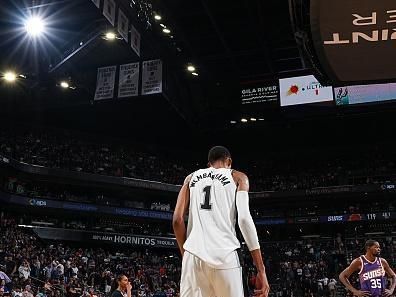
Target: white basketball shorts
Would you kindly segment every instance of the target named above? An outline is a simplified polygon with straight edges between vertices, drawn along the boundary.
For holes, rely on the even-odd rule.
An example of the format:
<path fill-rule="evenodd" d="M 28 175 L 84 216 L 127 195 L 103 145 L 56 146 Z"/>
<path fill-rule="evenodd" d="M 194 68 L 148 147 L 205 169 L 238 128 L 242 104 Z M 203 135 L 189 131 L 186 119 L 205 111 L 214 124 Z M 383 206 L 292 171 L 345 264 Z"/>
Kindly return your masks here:
<path fill-rule="evenodd" d="M 226 269 L 217 269 L 210 266 L 189 252 L 185 251 L 182 263 L 182 271 L 180 289 L 180 297 L 245 297 L 244 292 L 242 276 L 242 267 L 240 267 L 239 260 L 237 256 L 237 251 L 235 258 L 237 262 L 236 268 Z"/>

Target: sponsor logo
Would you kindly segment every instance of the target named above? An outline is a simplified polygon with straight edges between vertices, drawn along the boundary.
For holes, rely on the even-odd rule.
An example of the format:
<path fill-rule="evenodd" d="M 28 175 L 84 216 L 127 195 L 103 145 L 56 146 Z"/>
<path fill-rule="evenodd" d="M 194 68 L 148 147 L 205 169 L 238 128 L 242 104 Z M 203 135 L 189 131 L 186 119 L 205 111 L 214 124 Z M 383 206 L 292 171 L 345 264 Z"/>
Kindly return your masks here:
<path fill-rule="evenodd" d="M 47 202 L 43 200 L 29 199 L 29 201 L 28 201 L 30 205 L 35 206 L 47 206 Z"/>
<path fill-rule="evenodd" d="M 176 242 L 174 239 L 158 238 L 144 237 L 136 236 L 109 234 L 111 235 L 101 234 L 93 234 L 91 238 L 96 241 L 105 241 L 120 244 L 138 245 L 143 246 L 149 246 L 156 247 L 154 246 L 172 247 L 176 247 Z"/>
<path fill-rule="evenodd" d="M 342 38 L 340 32 L 336 32 L 332 33 L 332 40 L 324 40 L 324 45 L 337 45 L 353 43 L 358 44 L 362 42 L 382 42 L 396 39 L 396 29 L 384 28 L 377 28 L 369 32 L 365 32 L 355 31 L 348 33 L 344 33 Z M 365 26 L 374 26 L 378 24 L 377 11 L 372 12 L 370 16 L 364 16 L 357 14 L 352 14 L 353 19 L 352 24 L 358 28 L 365 28 Z M 396 8 L 391 10 L 387 10 L 384 12 L 380 12 L 380 14 L 386 14 L 386 23 L 389 24 L 396 23 Z"/>
<path fill-rule="evenodd" d="M 328 216 L 328 221 L 331 222 L 339 221 L 343 221 L 343 216 Z"/>
<path fill-rule="evenodd" d="M 396 189 L 396 186 L 393 184 L 384 184 L 383 186 L 382 184 L 382 189 L 387 190 L 392 190 Z"/>
<path fill-rule="evenodd" d="M 323 86 L 318 82 L 314 81 L 302 87 L 296 84 L 291 85 L 288 90 L 287 92 L 287 96 L 296 95 L 300 94 L 299 93 L 299 92 L 303 92 L 313 90 L 315 91 L 315 95 L 319 95 L 319 89 L 324 88 L 327 86 Z"/>

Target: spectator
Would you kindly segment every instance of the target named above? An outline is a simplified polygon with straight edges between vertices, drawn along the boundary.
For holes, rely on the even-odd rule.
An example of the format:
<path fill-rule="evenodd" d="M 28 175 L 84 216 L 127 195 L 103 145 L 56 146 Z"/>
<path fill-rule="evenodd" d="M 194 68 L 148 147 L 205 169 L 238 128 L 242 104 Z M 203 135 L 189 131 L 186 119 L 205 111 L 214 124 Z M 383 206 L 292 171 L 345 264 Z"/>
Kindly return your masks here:
<path fill-rule="evenodd" d="M 24 291 L 22 293 L 22 297 L 34 297 L 33 293 L 32 292 L 31 287 L 30 285 L 26 285 Z"/>
<path fill-rule="evenodd" d="M 335 297 L 336 295 L 336 286 L 337 282 L 333 277 L 331 280 L 330 278 L 328 285 L 329 293 L 330 297 Z"/>
<path fill-rule="evenodd" d="M 26 260 L 24 260 L 21 264 L 18 269 L 19 274 L 19 278 L 24 278 L 22 279 L 27 280 L 29 279 L 31 270 L 29 262 Z M 30 297 L 32 296 L 28 296 L 26 297 Z"/>

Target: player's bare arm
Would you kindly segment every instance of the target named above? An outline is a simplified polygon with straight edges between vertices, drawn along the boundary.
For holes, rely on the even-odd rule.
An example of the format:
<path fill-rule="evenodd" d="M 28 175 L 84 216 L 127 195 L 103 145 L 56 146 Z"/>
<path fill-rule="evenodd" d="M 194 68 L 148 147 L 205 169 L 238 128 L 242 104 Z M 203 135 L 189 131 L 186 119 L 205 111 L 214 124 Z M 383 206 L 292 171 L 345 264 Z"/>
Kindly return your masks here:
<path fill-rule="evenodd" d="M 382 265 L 387 275 L 392 278 L 391 285 L 389 289 L 385 289 L 384 294 L 385 297 L 391 296 L 394 292 L 396 285 L 396 276 L 395 272 L 391 269 L 388 263 L 385 259 L 381 258 Z"/>
<path fill-rule="evenodd" d="M 249 184 L 249 180 L 245 173 L 237 171 L 233 171 L 233 176 L 234 180 L 237 185 L 237 199 L 238 221 L 241 231 L 250 251 L 255 267 L 256 265 L 257 272 L 255 296 L 260 297 L 267 297 L 270 289 L 266 274 L 261 252 L 257 236 L 257 232 L 250 214 L 248 198 Z"/>
<path fill-rule="evenodd" d="M 187 213 L 189 205 L 190 196 L 189 189 L 189 183 L 193 174 L 189 174 L 185 179 L 182 187 L 179 192 L 176 205 L 173 216 L 173 227 L 177 242 L 182 256 L 184 255 L 184 250 L 183 246 L 186 240 L 186 227 L 184 218 Z"/>
<path fill-rule="evenodd" d="M 352 286 L 349 280 L 349 277 L 355 272 L 360 271 L 361 267 L 361 262 L 359 258 L 355 258 L 352 262 L 345 270 L 340 273 L 339 278 L 339 279 L 348 290 L 352 292 L 354 296 L 359 296 L 357 297 L 364 296 L 370 296 L 370 292 L 366 291 L 362 291 L 358 290 Z"/>

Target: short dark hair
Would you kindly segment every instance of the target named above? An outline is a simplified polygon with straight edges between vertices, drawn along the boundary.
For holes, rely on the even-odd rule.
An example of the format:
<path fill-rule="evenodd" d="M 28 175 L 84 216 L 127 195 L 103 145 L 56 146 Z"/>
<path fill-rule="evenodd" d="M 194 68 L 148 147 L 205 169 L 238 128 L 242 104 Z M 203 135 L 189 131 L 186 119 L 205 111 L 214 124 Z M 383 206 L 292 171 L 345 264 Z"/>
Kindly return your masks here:
<path fill-rule="evenodd" d="M 111 285 L 111 292 L 113 292 L 118 288 L 119 284 L 124 276 L 127 276 L 124 274 L 120 274 L 115 278 L 114 279 Z"/>
<path fill-rule="evenodd" d="M 378 241 L 370 239 L 366 241 L 364 246 L 366 251 L 371 247 L 377 243 L 378 243 Z"/>
<path fill-rule="evenodd" d="M 213 163 L 216 161 L 220 160 L 224 160 L 227 158 L 231 158 L 231 155 L 229 151 L 226 147 L 222 146 L 213 146 L 209 151 L 208 155 L 208 159 L 209 163 Z"/>

